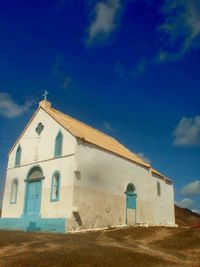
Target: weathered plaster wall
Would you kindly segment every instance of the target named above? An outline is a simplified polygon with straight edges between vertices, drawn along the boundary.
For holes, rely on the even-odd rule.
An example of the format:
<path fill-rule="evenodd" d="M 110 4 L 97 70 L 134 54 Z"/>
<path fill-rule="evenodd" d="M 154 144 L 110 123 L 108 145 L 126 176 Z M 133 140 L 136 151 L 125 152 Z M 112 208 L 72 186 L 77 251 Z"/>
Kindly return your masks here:
<path fill-rule="evenodd" d="M 101 192 L 97 190 L 84 187 L 75 186 L 74 189 L 73 208 L 74 214 L 72 230 L 87 229 L 94 229 L 116 225 L 125 225 L 125 206 L 126 204 L 124 196 Z"/>
<path fill-rule="evenodd" d="M 42 168 L 45 178 L 42 185 L 41 216 L 45 218 L 65 218 L 72 215 L 72 201 L 73 187 L 75 163 L 74 157 L 76 144 L 76 139 L 49 116 L 44 110 L 40 109 L 39 111 L 14 149 L 11 153 L 9 158 L 7 175 L 4 194 L 3 202 L 2 217 L 20 217 L 23 213 L 25 190 L 25 180 L 29 171 L 33 166 L 38 165 Z M 51 179 L 53 174 L 56 170 L 60 171 L 61 175 L 60 193 L 59 202 L 50 202 Z M 63 150 L 62 157 L 54 159 L 54 146 L 55 138 L 59 130 L 62 130 L 64 136 L 63 141 Z M 18 178 L 19 183 L 18 187 L 17 202 L 16 204 L 10 204 L 11 185 L 14 178 Z M 16 150 L 19 144 L 21 145 L 22 151 L 21 166 L 17 167 L 14 167 Z M 39 122 L 43 122 L 44 128 L 39 138 L 35 130 Z"/>
<path fill-rule="evenodd" d="M 128 183 L 132 183 L 136 186 L 137 197 L 136 220 L 137 223 L 148 223 L 154 225 L 166 224 L 170 225 L 174 225 L 173 208 L 173 187 L 170 185 L 166 185 L 164 181 L 161 181 L 162 193 L 160 197 L 157 196 L 157 178 L 152 176 L 149 170 L 127 160 L 121 158 L 87 143 L 80 141 L 77 147 L 77 170 L 81 173 L 76 178 L 74 183 L 73 208 L 79 219 L 79 224 L 74 215 L 74 228 L 96 228 L 113 225 L 123 225 L 126 223 L 125 194 L 126 187 Z"/>

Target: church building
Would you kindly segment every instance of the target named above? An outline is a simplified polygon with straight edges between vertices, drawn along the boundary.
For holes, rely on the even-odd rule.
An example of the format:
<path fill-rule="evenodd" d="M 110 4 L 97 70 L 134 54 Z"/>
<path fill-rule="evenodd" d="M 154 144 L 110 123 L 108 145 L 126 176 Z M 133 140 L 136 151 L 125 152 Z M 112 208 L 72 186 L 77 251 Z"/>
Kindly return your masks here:
<path fill-rule="evenodd" d="M 2 216 L 0 220 L 0 229 L 13 229 L 27 231 L 36 231 L 65 232 L 89 229 L 96 229 L 113 226 L 140 225 L 146 224 L 154 226 L 175 226 L 174 209 L 174 193 L 172 181 L 155 169 L 136 154 L 129 150 L 113 138 L 53 108 L 48 100 L 43 100 L 26 127 L 12 148 L 9 154 L 6 180 L 3 199 Z"/>

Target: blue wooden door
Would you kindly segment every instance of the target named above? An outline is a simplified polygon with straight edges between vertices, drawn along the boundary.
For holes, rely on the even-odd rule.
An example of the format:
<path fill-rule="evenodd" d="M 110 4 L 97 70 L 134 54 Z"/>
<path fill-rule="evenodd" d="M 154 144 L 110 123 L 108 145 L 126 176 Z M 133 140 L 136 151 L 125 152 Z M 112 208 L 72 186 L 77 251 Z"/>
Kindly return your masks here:
<path fill-rule="evenodd" d="M 30 216 L 33 215 L 39 215 L 40 213 L 41 194 L 41 180 L 38 181 L 28 182 L 26 204 L 26 211 L 25 213 Z"/>
<path fill-rule="evenodd" d="M 134 225 L 136 222 L 136 194 L 133 192 L 126 192 L 126 224 L 129 225 Z"/>
<path fill-rule="evenodd" d="M 134 193 L 128 193 L 127 191 L 126 196 L 126 208 L 129 209 L 136 209 L 136 194 Z"/>

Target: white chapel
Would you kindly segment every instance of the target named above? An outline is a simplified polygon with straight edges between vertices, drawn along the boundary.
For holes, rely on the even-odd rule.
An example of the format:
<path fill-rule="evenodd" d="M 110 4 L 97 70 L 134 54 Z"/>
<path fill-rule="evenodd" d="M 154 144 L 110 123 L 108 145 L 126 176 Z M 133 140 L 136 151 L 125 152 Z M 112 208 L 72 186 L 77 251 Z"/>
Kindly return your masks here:
<path fill-rule="evenodd" d="M 36 231 L 65 232 L 89 229 L 97 229 L 112 226 L 119 226 L 145 224 L 156 226 L 175 226 L 174 209 L 174 193 L 172 181 L 155 169 L 136 154 L 129 150 L 113 138 L 63 113 L 53 108 L 46 99 L 41 101 L 38 108 L 12 148 L 9 154 L 6 180 L 3 200 L 2 215 L 0 222 L 0 229 L 14 229 L 26 231 Z"/>

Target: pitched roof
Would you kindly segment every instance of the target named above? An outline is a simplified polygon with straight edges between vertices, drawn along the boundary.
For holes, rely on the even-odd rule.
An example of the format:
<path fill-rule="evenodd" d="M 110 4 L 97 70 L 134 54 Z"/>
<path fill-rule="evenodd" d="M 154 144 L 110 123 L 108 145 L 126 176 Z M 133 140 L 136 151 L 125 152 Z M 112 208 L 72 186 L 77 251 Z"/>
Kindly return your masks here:
<path fill-rule="evenodd" d="M 10 154 L 32 121 L 41 107 L 44 110 L 56 121 L 73 135 L 76 137 L 88 142 L 113 153 L 118 155 L 124 158 L 139 164 L 145 167 L 151 168 L 151 172 L 156 174 L 166 179 L 171 182 L 168 178 L 156 170 L 152 168 L 150 164 L 146 162 L 136 154 L 132 152 L 125 147 L 121 144 L 115 139 L 109 136 L 104 133 L 89 126 L 84 123 L 77 120 L 51 107 L 51 103 L 47 101 L 41 101 L 39 106 L 29 122 L 20 136 L 14 145 L 9 153 Z"/>
<path fill-rule="evenodd" d="M 82 139 L 87 142 L 95 145 L 106 150 L 118 155 L 122 157 L 137 163 L 146 167 L 150 167 L 149 163 L 146 162 L 137 155 L 129 150 L 121 144 L 115 139 L 105 134 L 100 131 L 93 128 L 57 110 L 53 108 L 49 105 L 43 105 L 43 103 L 41 103 L 41 107 L 54 119 L 72 134 L 76 137 Z"/>

